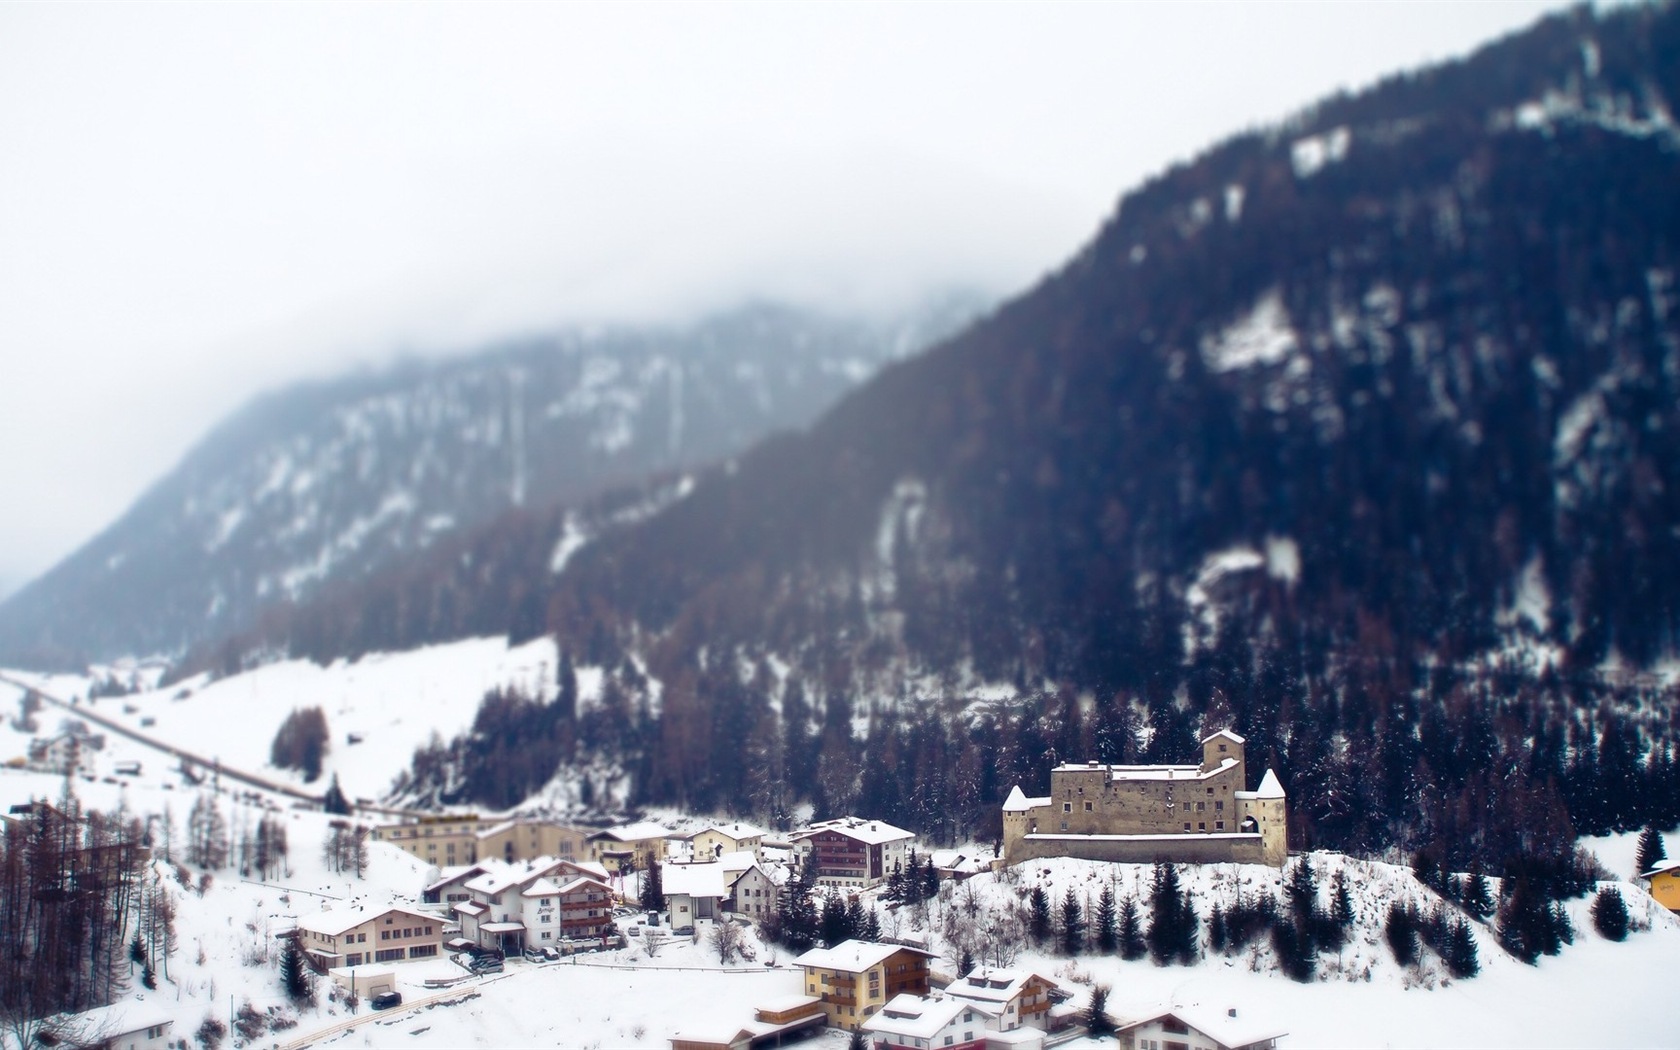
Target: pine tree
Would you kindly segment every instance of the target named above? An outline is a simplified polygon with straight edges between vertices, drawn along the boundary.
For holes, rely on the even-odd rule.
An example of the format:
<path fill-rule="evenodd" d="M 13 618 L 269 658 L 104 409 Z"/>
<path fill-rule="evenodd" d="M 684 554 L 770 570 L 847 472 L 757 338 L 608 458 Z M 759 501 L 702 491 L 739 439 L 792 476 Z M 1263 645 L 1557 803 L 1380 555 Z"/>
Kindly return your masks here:
<path fill-rule="evenodd" d="M 1333 880 L 1330 920 L 1334 926 L 1342 935 L 1338 942 L 1352 930 L 1355 916 L 1350 892 L 1345 875 L 1345 870 L 1338 870 Z"/>
<path fill-rule="evenodd" d="M 1071 956 L 1080 954 L 1084 947 L 1086 925 L 1081 905 L 1071 885 L 1065 891 L 1061 907 L 1060 923 L 1062 938 L 1062 947 L 1064 954 Z"/>
<path fill-rule="evenodd" d="M 1642 874 L 1649 871 L 1659 863 L 1667 859 L 1666 849 L 1661 835 L 1655 826 L 1647 826 L 1642 832 L 1638 842 L 1635 865 L 1635 874 Z"/>
<path fill-rule="evenodd" d="M 280 963 L 280 976 L 283 987 L 287 995 L 293 1002 L 304 1003 L 313 1000 L 313 982 L 309 973 L 300 948 L 295 938 L 288 938 L 282 952 Z"/>
<path fill-rule="evenodd" d="M 1107 1013 L 1106 1006 L 1110 990 L 1107 985 L 1097 984 L 1092 989 L 1091 997 L 1082 1018 L 1089 1038 L 1100 1039 L 1115 1034 L 1117 1027 Z"/>
<path fill-rule="evenodd" d="M 1122 960 L 1133 961 L 1141 958 L 1148 952 L 1138 908 L 1135 900 L 1128 894 L 1121 903 L 1118 927 L 1119 950 Z"/>
<path fill-rule="evenodd" d="M 1384 936 L 1398 964 L 1408 967 L 1419 959 L 1419 945 L 1415 916 L 1409 907 L 1398 902 L 1392 902 L 1389 907 L 1384 932 Z"/>
<path fill-rule="evenodd" d="M 1098 953 L 1105 955 L 1114 954 L 1118 943 L 1118 913 L 1112 884 L 1105 883 L 1099 898 L 1095 916 L 1093 932 Z"/>
<path fill-rule="evenodd" d="M 641 907 L 649 911 L 665 911 L 666 901 L 662 886 L 662 864 L 654 861 L 641 875 L 638 897 Z"/>
<path fill-rule="evenodd" d="M 1592 905 L 1591 914 L 1595 929 L 1608 940 L 1619 942 L 1626 939 L 1629 929 L 1629 915 L 1623 898 L 1614 887 L 1604 887 L 1596 896 Z"/>
<path fill-rule="evenodd" d="M 339 784 L 338 775 L 335 773 L 328 789 L 322 797 L 322 808 L 325 813 L 338 815 L 350 815 L 351 807 Z"/>
<path fill-rule="evenodd" d="M 1486 919 L 1494 913 L 1495 907 L 1489 882 L 1478 864 L 1473 866 L 1466 883 L 1461 903 L 1465 910 L 1471 915 L 1479 919 Z"/>
<path fill-rule="evenodd" d="M 1442 958 L 1452 976 L 1462 979 L 1473 977 L 1479 973 L 1480 963 L 1473 933 L 1469 923 L 1455 916 L 1450 923 Z"/>
<path fill-rule="evenodd" d="M 849 923 L 846 904 L 835 889 L 831 888 L 824 897 L 820 920 L 820 937 L 826 947 L 833 947 L 849 939 Z"/>
<path fill-rule="evenodd" d="M 1227 942 L 1227 927 L 1224 912 L 1220 904 L 1216 901 L 1212 908 L 1209 923 L 1209 936 L 1210 948 L 1216 952 L 1224 952 Z"/>
<path fill-rule="evenodd" d="M 880 943 L 882 936 L 882 931 L 878 914 L 874 907 L 870 906 L 864 910 L 863 922 L 861 928 L 855 935 L 860 939 L 874 943 Z"/>
<path fill-rule="evenodd" d="M 1029 930 L 1034 945 L 1043 945 L 1049 937 L 1051 925 L 1051 908 L 1047 893 L 1042 886 L 1035 886 L 1031 892 L 1029 900 L 1030 911 Z"/>
<path fill-rule="evenodd" d="M 1146 938 L 1150 956 L 1158 966 L 1174 961 L 1186 964 L 1193 962 L 1198 952 L 1199 924 L 1190 895 L 1181 889 L 1176 869 L 1172 864 L 1158 863 L 1155 867 L 1151 885 L 1151 914 Z"/>

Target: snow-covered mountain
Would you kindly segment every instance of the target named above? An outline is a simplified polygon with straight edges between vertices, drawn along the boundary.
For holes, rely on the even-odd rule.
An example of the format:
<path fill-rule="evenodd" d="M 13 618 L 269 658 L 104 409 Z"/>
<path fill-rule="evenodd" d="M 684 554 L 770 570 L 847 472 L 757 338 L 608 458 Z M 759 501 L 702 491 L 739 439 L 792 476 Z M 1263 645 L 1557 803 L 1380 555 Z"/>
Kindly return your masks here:
<path fill-rule="evenodd" d="M 59 566 L 0 605 L 0 652 L 16 663 L 61 664 L 128 654 L 169 653 L 246 626 L 264 606 L 307 598 L 326 581 L 364 577 L 405 554 L 426 549 L 442 536 L 515 508 L 581 500 L 610 487 L 729 455 L 770 431 L 803 426 L 877 367 L 948 333 L 979 310 L 977 296 L 945 296 L 891 318 L 864 320 L 771 305 L 745 307 L 683 327 L 573 331 L 440 363 L 416 363 L 264 396 L 223 423 L 116 523 Z"/>

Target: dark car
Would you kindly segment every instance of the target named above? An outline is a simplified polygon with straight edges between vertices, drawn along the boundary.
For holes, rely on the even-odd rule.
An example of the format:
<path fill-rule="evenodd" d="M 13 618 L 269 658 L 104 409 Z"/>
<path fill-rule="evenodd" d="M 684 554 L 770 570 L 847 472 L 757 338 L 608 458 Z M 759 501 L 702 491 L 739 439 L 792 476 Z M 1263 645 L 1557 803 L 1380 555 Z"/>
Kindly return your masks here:
<path fill-rule="evenodd" d="M 483 974 L 504 972 L 503 960 L 500 955 L 492 956 L 486 955 L 474 959 L 469 965 L 469 969 L 475 973 Z"/>
<path fill-rule="evenodd" d="M 373 1010 L 382 1010 L 397 1006 L 402 1003 L 402 995 L 394 991 L 386 991 L 373 996 L 370 1003 Z"/>

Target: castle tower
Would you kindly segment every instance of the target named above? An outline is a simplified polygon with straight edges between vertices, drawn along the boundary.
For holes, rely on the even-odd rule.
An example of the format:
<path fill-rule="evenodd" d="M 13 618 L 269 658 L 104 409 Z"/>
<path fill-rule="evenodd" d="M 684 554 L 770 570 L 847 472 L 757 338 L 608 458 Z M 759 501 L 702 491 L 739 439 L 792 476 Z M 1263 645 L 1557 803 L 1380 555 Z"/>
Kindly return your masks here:
<path fill-rule="evenodd" d="M 1263 858 L 1265 863 L 1281 867 L 1287 859 L 1287 833 L 1286 794 L 1274 771 L 1268 769 L 1256 791 L 1236 793 L 1241 823 L 1240 830 L 1258 830 L 1262 837 Z"/>
<path fill-rule="evenodd" d="M 1226 759 L 1234 759 L 1236 766 L 1235 781 L 1240 787 L 1247 784 L 1244 752 L 1245 738 L 1225 728 L 1202 739 L 1203 753 L 1201 767 L 1203 774 L 1220 768 Z"/>

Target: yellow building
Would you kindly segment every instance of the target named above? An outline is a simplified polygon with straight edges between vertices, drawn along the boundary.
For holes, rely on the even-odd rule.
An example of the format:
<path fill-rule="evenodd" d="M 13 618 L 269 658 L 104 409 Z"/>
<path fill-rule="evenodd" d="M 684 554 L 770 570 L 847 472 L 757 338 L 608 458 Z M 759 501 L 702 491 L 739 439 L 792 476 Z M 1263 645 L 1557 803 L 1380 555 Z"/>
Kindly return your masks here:
<path fill-rule="evenodd" d="M 928 995 L 930 953 L 901 945 L 848 940 L 832 948 L 811 949 L 793 961 L 802 968 L 805 995 L 819 998 L 830 1025 L 847 1030 L 855 1030 L 894 997 L 902 993 L 920 996 Z"/>
<path fill-rule="evenodd" d="M 370 837 L 375 841 L 386 841 L 432 865 L 447 867 L 475 863 L 478 859 L 478 833 L 488 824 L 476 814 L 423 816 L 411 821 L 378 826 L 371 830 Z"/>
<path fill-rule="evenodd" d="M 541 857 L 552 857 L 569 861 L 579 861 L 589 858 L 588 838 L 591 832 L 567 825 L 544 821 L 520 820 L 503 822 L 481 830 L 477 835 L 477 859 L 497 858 L 509 862 L 532 860 Z"/>
<path fill-rule="evenodd" d="M 1680 860 L 1666 860 L 1659 863 L 1649 870 L 1640 874 L 1640 878 L 1647 880 L 1651 894 L 1657 902 L 1671 911 L 1680 913 Z"/>

